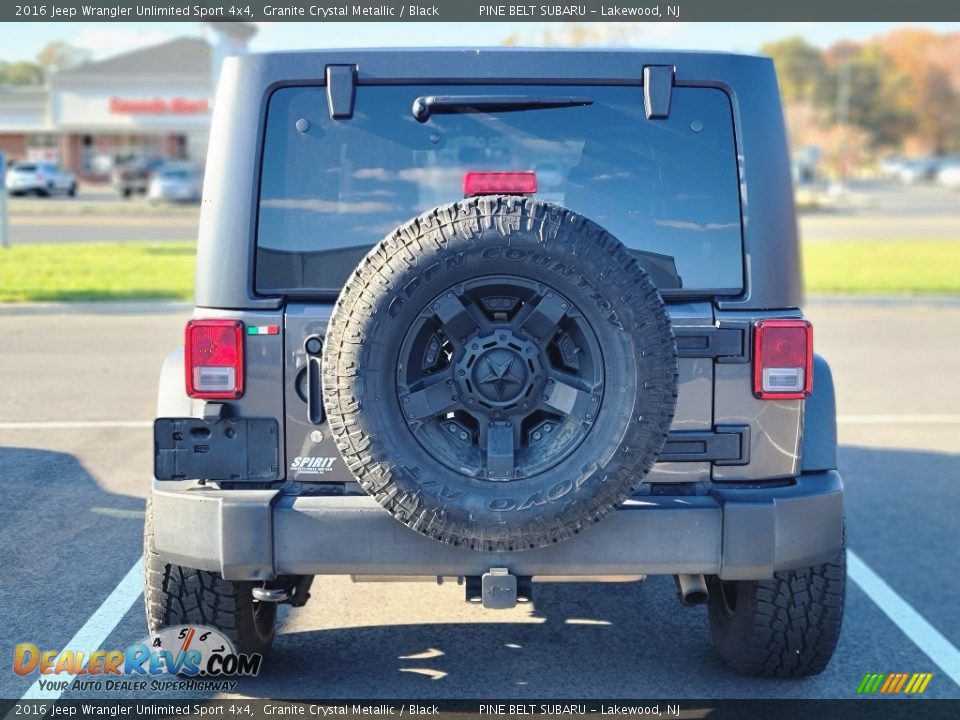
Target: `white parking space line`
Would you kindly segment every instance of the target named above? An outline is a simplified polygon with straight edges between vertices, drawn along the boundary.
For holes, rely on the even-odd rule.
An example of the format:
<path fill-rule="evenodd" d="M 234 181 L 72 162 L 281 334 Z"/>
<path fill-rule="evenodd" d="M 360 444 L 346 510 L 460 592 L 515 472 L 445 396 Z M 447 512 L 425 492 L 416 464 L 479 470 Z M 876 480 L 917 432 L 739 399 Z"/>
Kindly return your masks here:
<path fill-rule="evenodd" d="M 43 429 L 78 429 L 148 428 L 153 426 L 153 421 L 114 421 L 59 421 L 37 422 L 0 422 L 0 430 Z"/>
<path fill-rule="evenodd" d="M 960 687 L 960 651 L 904 600 L 881 578 L 852 551 L 847 549 L 847 563 L 848 575 L 908 638 L 925 654 L 956 684 Z"/>
<path fill-rule="evenodd" d="M 101 605 L 77 632 L 64 648 L 66 650 L 81 651 L 86 656 L 100 647 L 143 592 L 143 567 L 142 559 L 137 561 Z M 63 691 L 49 688 L 41 689 L 38 678 L 20 700 L 57 700 Z M 59 680 L 59 676 L 44 676 L 44 680 Z"/>
<path fill-rule="evenodd" d="M 960 424 L 960 414 L 846 414 L 836 416 L 839 424 L 895 425 L 899 424 L 908 425 L 937 424 Z"/>

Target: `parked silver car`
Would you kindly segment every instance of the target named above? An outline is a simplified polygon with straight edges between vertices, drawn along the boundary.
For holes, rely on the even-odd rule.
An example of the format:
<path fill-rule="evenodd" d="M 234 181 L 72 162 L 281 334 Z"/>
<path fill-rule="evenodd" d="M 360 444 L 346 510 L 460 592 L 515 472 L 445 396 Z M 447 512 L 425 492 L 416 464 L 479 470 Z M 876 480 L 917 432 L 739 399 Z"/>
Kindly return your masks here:
<path fill-rule="evenodd" d="M 901 168 L 898 174 L 898 178 L 902 183 L 913 184 L 930 181 L 936 177 L 939 168 L 939 164 L 937 158 L 916 158 L 905 163 Z"/>
<path fill-rule="evenodd" d="M 150 180 L 147 196 L 151 202 L 196 202 L 200 200 L 202 189 L 202 174 L 199 168 L 189 163 L 181 162 L 163 164 L 155 170 Z"/>
<path fill-rule="evenodd" d="M 56 164 L 45 162 L 28 162 L 15 164 L 8 170 L 5 180 L 5 186 L 10 195 L 18 195 L 35 194 L 39 196 L 47 196 L 57 193 L 63 193 L 74 197 L 77 189 L 76 177 L 72 173 L 61 168 Z"/>

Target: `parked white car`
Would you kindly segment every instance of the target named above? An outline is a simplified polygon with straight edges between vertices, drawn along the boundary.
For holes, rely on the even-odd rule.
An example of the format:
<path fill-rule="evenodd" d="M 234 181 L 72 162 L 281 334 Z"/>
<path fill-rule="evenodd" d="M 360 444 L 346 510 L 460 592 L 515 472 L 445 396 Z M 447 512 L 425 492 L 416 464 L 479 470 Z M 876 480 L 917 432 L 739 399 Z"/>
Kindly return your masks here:
<path fill-rule="evenodd" d="M 880 176 L 885 179 L 898 179 L 901 172 L 907 160 L 898 156 L 891 156 L 883 159 L 880 164 L 879 169 Z"/>
<path fill-rule="evenodd" d="M 6 190 L 12 195 L 35 194 L 39 196 L 49 196 L 56 193 L 63 193 L 72 197 L 76 194 L 77 184 L 76 178 L 71 172 L 64 170 L 55 164 L 46 162 L 23 162 L 11 166 L 7 172 L 5 180 Z"/>
<path fill-rule="evenodd" d="M 152 202 L 166 201 L 171 202 L 196 202 L 200 200 L 202 189 L 202 174 L 199 168 L 189 163 L 181 162 L 163 164 L 155 170 L 150 181 L 148 192 L 148 199 Z"/>
<path fill-rule="evenodd" d="M 952 189 L 960 189 L 960 162 L 956 162 L 944 166 L 937 175 L 937 182 L 944 187 Z"/>

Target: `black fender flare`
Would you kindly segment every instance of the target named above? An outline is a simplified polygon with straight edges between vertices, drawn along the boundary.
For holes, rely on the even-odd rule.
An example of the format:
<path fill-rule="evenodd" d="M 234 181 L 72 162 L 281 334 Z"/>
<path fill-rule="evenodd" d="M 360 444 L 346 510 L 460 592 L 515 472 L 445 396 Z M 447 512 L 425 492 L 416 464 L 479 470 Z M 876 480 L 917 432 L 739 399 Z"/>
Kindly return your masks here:
<path fill-rule="evenodd" d="M 813 390 L 805 402 L 801 465 L 801 471 L 808 472 L 832 470 L 837 468 L 837 426 L 835 388 L 830 366 L 822 356 L 814 354 L 813 367 Z"/>

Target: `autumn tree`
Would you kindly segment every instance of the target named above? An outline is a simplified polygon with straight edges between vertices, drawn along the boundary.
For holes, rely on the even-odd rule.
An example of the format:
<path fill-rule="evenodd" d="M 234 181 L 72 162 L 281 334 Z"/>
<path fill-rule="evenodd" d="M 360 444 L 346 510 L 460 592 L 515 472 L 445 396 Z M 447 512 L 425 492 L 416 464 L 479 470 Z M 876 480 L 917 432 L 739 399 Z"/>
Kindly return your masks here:
<path fill-rule="evenodd" d="M 824 54 L 826 74 L 822 96 L 833 122 L 848 123 L 864 130 L 870 138 L 870 145 L 877 147 L 897 146 L 914 125 L 914 116 L 910 108 L 903 102 L 899 72 L 886 52 L 876 43 L 859 44 L 846 42 L 834 45 Z"/>
<path fill-rule="evenodd" d="M 944 69 L 931 64 L 918 70 L 915 75 L 916 134 L 924 140 L 930 152 L 938 155 L 954 150 L 960 149 L 960 93 Z"/>
<path fill-rule="evenodd" d="M 892 60 L 887 82 L 892 86 L 889 93 L 910 118 L 910 126 L 903 135 L 920 141 L 926 151 L 935 154 L 960 150 L 960 51 L 960 33 L 942 34 L 922 29 L 902 28 L 879 38 L 874 42 Z"/>
<path fill-rule="evenodd" d="M 46 74 L 59 72 L 91 60 L 90 52 L 71 45 L 63 41 L 53 41 L 44 46 L 37 56 L 37 61 Z"/>
<path fill-rule="evenodd" d="M 823 52 L 798 36 L 766 45 L 761 50 L 775 60 L 787 116 L 807 117 L 813 131 L 825 139 L 856 146 L 865 136 L 872 149 L 901 148 L 907 142 L 927 153 L 937 154 L 960 150 L 960 33 L 942 34 L 927 30 L 904 28 L 865 42 L 840 41 Z M 847 128 L 828 134 L 826 129 L 834 123 Z M 851 133 L 850 128 L 858 128 L 862 133 Z M 799 131 L 795 120 L 792 131 Z"/>

